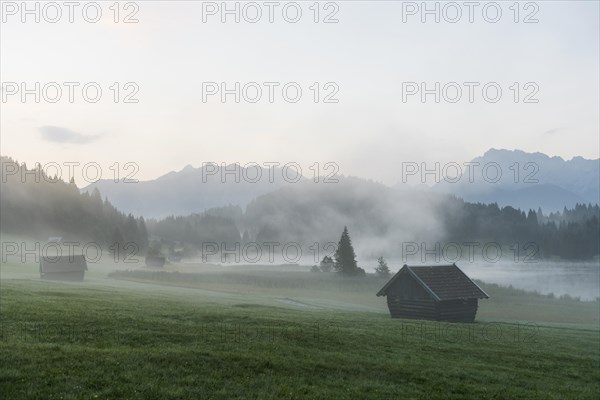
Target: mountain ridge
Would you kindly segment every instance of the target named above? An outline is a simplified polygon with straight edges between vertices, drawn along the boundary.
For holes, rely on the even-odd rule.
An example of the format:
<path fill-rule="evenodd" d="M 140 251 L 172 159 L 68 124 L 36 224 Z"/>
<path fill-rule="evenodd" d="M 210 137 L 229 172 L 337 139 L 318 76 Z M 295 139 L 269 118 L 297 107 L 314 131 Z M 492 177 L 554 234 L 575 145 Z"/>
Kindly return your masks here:
<path fill-rule="evenodd" d="M 547 212 L 560 210 L 564 207 L 572 207 L 578 203 L 600 204 L 600 159 L 591 160 L 578 156 L 566 160 L 559 156 L 549 156 L 541 152 L 529 153 L 522 150 L 491 149 L 470 161 L 482 165 L 496 163 L 501 167 L 502 176 L 500 180 L 492 183 L 477 173 L 472 183 L 464 178 L 454 184 L 443 180 L 428 188 L 421 186 L 412 190 L 431 190 L 435 193 L 452 194 L 470 202 L 497 203 L 502 206 L 511 206 L 525 210 L 541 208 Z M 178 171 L 171 171 L 154 179 L 131 184 L 109 180 L 101 180 L 82 188 L 81 192 L 91 192 L 95 187 L 116 206 L 124 212 L 151 218 L 161 218 L 171 215 L 186 215 L 228 205 L 236 205 L 243 208 L 260 196 L 294 184 L 283 177 L 281 168 L 276 167 L 271 170 L 260 166 L 260 180 L 252 181 L 257 171 L 255 167 L 245 168 L 238 163 L 226 165 L 206 165 L 198 168 L 188 164 Z M 391 188 L 406 190 L 407 185 L 397 184 Z M 301 177 L 299 182 L 310 182 L 309 178 Z M 239 168 L 239 176 L 232 172 L 233 168 Z M 367 182 L 371 179 L 356 178 Z"/>

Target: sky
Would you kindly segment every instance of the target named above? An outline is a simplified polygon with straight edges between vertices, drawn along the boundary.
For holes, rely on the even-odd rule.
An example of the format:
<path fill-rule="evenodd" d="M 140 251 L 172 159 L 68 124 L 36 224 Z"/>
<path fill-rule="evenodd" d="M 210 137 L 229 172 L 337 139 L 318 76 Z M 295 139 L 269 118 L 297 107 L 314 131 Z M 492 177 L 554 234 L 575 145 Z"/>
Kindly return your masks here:
<path fill-rule="evenodd" d="M 136 179 L 149 180 L 187 165 L 198 167 L 205 163 L 299 163 L 307 176 L 311 165 L 335 162 L 341 174 L 369 178 L 389 184 L 399 182 L 401 162 L 464 162 L 481 155 L 490 148 L 518 149 L 571 159 L 575 155 L 590 159 L 600 158 L 599 93 L 599 2 L 575 1 L 505 2 L 481 2 L 471 12 L 463 3 L 429 2 L 428 7 L 438 7 L 439 15 L 422 13 L 422 2 L 319 2 L 277 2 L 269 22 L 269 7 L 262 3 L 227 2 L 229 9 L 239 8 L 239 23 L 235 14 L 222 14 L 222 2 L 172 2 L 150 1 L 120 3 L 117 16 L 112 2 L 98 2 L 103 13 L 96 18 L 95 6 L 83 1 L 73 11 L 73 23 L 69 22 L 69 9 L 59 1 L 60 19 L 56 9 L 38 2 L 39 16 L 24 13 L 20 2 L 2 2 L 2 21 L 0 33 L 0 78 L 2 85 L 0 153 L 28 163 L 99 163 L 104 178 L 112 177 L 111 166 L 136 163 Z M 235 101 L 235 82 L 239 82 L 239 103 Z M 230 90 L 222 102 L 221 89 Z M 98 86 L 102 95 L 93 103 Z M 421 89 L 430 90 L 423 99 Z M 33 92 L 23 96 L 22 88 Z"/>

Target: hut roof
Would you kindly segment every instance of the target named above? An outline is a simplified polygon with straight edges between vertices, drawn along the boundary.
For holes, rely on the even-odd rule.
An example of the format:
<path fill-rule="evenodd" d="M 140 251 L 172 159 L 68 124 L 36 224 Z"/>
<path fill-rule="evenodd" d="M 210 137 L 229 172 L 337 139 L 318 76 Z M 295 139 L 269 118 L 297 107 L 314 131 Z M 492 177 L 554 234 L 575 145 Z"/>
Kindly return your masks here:
<path fill-rule="evenodd" d="M 44 273 L 61 272 L 70 272 L 87 271 L 87 264 L 84 255 L 71 255 L 69 256 L 42 256 L 40 259 L 40 272 Z"/>
<path fill-rule="evenodd" d="M 388 290 L 399 277 L 405 274 L 408 274 L 438 301 L 477 298 L 489 298 L 489 296 L 462 271 L 454 264 L 449 265 L 413 266 L 404 265 L 384 286 L 377 294 L 377 296 L 385 296 Z"/>

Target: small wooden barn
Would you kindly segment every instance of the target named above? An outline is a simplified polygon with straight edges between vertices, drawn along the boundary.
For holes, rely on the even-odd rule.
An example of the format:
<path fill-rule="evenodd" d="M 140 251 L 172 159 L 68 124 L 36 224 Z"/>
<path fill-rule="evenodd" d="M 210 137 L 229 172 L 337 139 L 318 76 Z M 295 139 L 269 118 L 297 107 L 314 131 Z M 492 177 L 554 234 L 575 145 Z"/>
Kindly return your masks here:
<path fill-rule="evenodd" d="M 166 262 L 166 258 L 164 256 L 146 255 L 145 259 L 145 263 L 147 267 L 163 268 Z"/>
<path fill-rule="evenodd" d="M 453 322 L 473 322 L 477 311 L 479 299 L 490 298 L 487 294 L 454 264 L 450 265 L 414 266 L 404 265 L 377 294 L 377 296 L 386 296 L 389 310 L 393 318 L 423 319 Z"/>
<path fill-rule="evenodd" d="M 39 266 L 41 279 L 49 280 L 70 281 L 83 281 L 84 279 L 85 271 L 87 271 L 87 263 L 83 255 L 72 255 L 68 256 L 41 256 Z"/>

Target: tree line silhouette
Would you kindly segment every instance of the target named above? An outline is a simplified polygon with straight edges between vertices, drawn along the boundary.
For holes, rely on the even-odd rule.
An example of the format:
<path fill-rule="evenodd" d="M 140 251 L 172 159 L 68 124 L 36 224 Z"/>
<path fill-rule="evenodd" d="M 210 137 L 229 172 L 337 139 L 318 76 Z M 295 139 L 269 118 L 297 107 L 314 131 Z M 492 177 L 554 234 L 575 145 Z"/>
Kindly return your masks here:
<path fill-rule="evenodd" d="M 178 243 L 186 247 L 201 249 L 203 243 L 209 242 L 233 245 L 254 240 L 285 240 L 278 237 L 279 230 L 274 230 L 271 234 L 254 221 L 269 221 L 270 208 L 261 209 L 260 218 L 247 219 L 239 207 L 230 206 L 201 213 L 146 221 L 141 217 L 126 215 L 118 210 L 95 189 L 91 194 L 81 193 L 73 181 L 68 182 L 46 175 L 39 165 L 32 169 L 7 157 L 1 158 L 3 168 L 0 195 L 0 232 L 41 238 L 60 235 L 79 240 L 91 240 L 105 246 L 135 242 L 141 250 L 148 248 L 149 236 L 169 244 Z M 446 196 L 435 211 L 444 228 L 444 240 L 448 242 L 491 241 L 504 245 L 535 243 L 539 252 L 538 257 L 545 259 L 553 257 L 577 260 L 591 259 L 600 255 L 600 209 L 598 205 L 577 204 L 574 208 L 546 214 L 540 209 L 526 212 L 509 206 L 501 207 L 496 204 L 469 203 L 455 196 Z M 303 218 L 299 218 L 277 227 L 282 230 L 297 229 Z M 294 211 L 294 206 L 289 204 L 291 215 L 300 216 L 310 214 L 310 210 Z M 7 174 L 4 168 L 5 163 L 11 163 L 18 168 L 16 173 Z M 371 221 L 373 232 L 384 222 Z M 37 175 L 25 174 L 28 179 L 23 179 L 23 172 L 33 172 Z"/>
<path fill-rule="evenodd" d="M 137 218 L 130 214 L 126 215 L 118 210 L 107 200 L 102 200 L 99 190 L 94 190 L 91 194 L 81 193 L 72 179 L 68 183 L 55 176 L 48 176 L 39 164 L 30 169 L 24 163 L 20 164 L 8 157 L 1 156 L 2 176 L 0 195 L 0 232 L 31 237 L 42 240 L 50 236 L 62 236 L 66 239 L 78 241 L 92 241 L 102 246 L 123 245 L 127 243 L 135 243 L 141 250 L 148 246 L 148 233 L 143 217 Z M 7 169 L 9 163 L 11 168 Z"/>
<path fill-rule="evenodd" d="M 534 243 L 539 251 L 538 257 L 544 259 L 555 257 L 577 260 L 591 259 L 600 254 L 600 209 L 598 205 L 577 204 L 573 209 L 564 208 L 562 212 L 553 212 L 545 215 L 541 209 L 526 212 L 509 206 L 500 207 L 495 203 L 487 204 L 466 202 L 459 198 L 453 197 L 450 201 L 455 203 L 454 212 L 445 213 L 446 240 L 454 242 L 479 241 L 492 241 L 503 245 L 510 246 L 516 243 L 521 244 Z"/>

